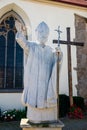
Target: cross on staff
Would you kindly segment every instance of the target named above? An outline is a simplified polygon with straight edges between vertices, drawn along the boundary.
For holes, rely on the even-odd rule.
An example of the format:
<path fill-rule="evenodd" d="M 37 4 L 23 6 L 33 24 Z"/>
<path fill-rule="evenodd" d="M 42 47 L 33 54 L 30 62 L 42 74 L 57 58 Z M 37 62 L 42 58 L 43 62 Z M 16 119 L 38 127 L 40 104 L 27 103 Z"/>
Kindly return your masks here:
<path fill-rule="evenodd" d="M 58 31 L 57 29 L 55 30 L 58 34 L 58 38 L 57 42 L 58 46 L 59 47 L 55 48 L 57 52 L 58 57 L 57 66 L 57 72 L 56 70 L 57 75 L 56 79 L 57 83 L 56 81 L 57 94 L 58 95 L 57 98 L 57 119 L 59 119 L 59 72 L 60 64 L 59 66 L 60 59 L 59 61 L 60 57 L 61 53 L 62 53 L 60 49 L 60 33 L 61 35 L 62 31 L 60 31 L 60 26 L 58 26 Z"/>
<path fill-rule="evenodd" d="M 58 35 L 58 39 L 57 44 L 58 42 L 58 48 L 60 45 L 60 33 L 61 35 L 62 31 L 60 31 L 60 26 L 58 26 L 58 30 L 54 30 L 57 31 Z"/>
<path fill-rule="evenodd" d="M 82 42 L 74 42 L 70 41 L 70 27 L 68 27 L 66 28 L 67 34 L 67 41 L 60 40 L 59 39 L 58 40 L 57 40 L 53 40 L 53 44 L 54 43 L 58 44 L 58 41 L 59 40 L 59 43 L 60 44 L 64 44 L 67 45 L 67 50 L 68 64 L 68 80 L 69 88 L 69 92 L 70 106 L 74 105 L 73 104 L 73 97 L 72 84 L 72 71 L 71 58 L 71 45 L 80 46 L 84 46 L 84 43 Z M 57 31 L 60 37 L 60 35 L 61 31 L 59 30 L 57 30 Z"/>

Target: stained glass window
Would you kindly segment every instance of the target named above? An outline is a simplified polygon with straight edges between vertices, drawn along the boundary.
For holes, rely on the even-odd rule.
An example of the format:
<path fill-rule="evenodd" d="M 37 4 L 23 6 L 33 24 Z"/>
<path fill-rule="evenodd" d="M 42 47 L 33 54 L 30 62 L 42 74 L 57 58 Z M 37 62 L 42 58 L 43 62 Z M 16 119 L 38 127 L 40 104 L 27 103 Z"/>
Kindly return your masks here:
<path fill-rule="evenodd" d="M 23 51 L 22 49 L 15 40 L 16 29 L 15 28 L 15 22 L 16 18 L 13 16 L 11 15 L 7 17 L 1 22 L 0 27 L 0 90 L 11 90 L 22 89 L 23 87 Z"/>

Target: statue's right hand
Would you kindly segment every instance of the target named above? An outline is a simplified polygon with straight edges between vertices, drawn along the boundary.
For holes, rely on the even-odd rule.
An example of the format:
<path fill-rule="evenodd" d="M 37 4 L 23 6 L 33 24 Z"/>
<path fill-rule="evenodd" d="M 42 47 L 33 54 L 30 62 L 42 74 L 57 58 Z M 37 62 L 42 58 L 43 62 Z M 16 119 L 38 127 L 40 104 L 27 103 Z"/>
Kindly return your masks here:
<path fill-rule="evenodd" d="M 18 32 L 22 32 L 22 27 L 21 23 L 17 20 L 16 19 L 15 24 L 16 29 Z"/>

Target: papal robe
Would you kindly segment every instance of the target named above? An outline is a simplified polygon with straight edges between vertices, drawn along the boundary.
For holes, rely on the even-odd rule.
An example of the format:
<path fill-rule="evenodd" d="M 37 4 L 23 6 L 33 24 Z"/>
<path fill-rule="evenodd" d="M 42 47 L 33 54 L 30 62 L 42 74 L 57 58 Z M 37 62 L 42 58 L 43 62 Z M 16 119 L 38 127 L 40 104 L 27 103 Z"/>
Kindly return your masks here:
<path fill-rule="evenodd" d="M 38 44 L 33 42 L 29 42 L 27 41 L 22 33 L 17 33 L 16 35 L 16 39 L 17 41 L 24 50 L 24 51 L 27 55 L 27 60 L 24 69 L 24 88 L 22 98 L 22 102 L 26 105 L 28 106 L 27 117 L 31 120 L 41 120 L 39 121 L 44 120 L 53 120 L 57 118 L 57 108 L 56 110 L 57 103 L 57 99 L 56 82 L 56 68 L 57 58 L 56 54 L 53 53 L 51 47 L 47 46 L 42 47 L 41 44 Z"/>

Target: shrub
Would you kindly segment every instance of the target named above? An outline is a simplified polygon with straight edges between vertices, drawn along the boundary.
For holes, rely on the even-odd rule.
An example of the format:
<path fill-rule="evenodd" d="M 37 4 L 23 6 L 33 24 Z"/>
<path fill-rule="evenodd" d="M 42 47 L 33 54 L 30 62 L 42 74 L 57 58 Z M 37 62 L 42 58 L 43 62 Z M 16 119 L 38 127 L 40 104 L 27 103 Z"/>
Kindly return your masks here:
<path fill-rule="evenodd" d="M 78 96 L 74 96 L 73 99 L 74 104 L 76 104 L 76 106 L 82 108 L 80 109 L 84 110 L 84 105 L 85 107 L 84 102 L 84 98 Z"/>
<path fill-rule="evenodd" d="M 20 118 L 25 118 L 26 116 L 26 110 L 19 110 L 13 109 L 15 110 L 9 110 L 2 112 L 0 117 L 0 121 L 17 121 L 22 119 Z"/>
<path fill-rule="evenodd" d="M 59 95 L 59 117 L 63 117 L 66 116 L 67 112 L 68 114 L 69 108 L 69 97 L 66 95 L 63 94 Z"/>
<path fill-rule="evenodd" d="M 72 105 L 74 106 L 71 106 L 68 114 L 69 118 L 78 119 L 82 119 L 83 117 L 83 113 L 82 109 L 76 106 L 77 105 Z"/>
<path fill-rule="evenodd" d="M 70 109 L 70 105 L 69 96 L 65 95 L 66 94 L 63 94 L 59 95 L 59 117 L 63 117 L 67 115 Z M 75 105 L 83 110 L 84 110 L 84 98 L 76 96 L 74 96 L 73 99 L 73 101 Z"/>

